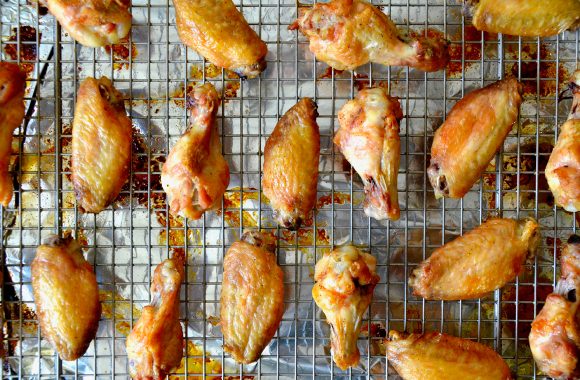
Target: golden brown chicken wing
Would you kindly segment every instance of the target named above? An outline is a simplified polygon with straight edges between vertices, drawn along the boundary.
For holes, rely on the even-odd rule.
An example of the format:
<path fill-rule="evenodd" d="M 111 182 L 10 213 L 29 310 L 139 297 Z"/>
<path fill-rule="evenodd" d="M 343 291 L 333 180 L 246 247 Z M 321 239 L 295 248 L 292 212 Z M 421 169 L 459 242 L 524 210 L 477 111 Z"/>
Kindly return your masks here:
<path fill-rule="evenodd" d="M 331 326 L 331 350 L 334 361 L 338 367 L 344 370 L 358 364 L 360 357 L 357 342 L 362 323 L 363 315 L 370 304 L 374 289 L 380 279 L 376 272 L 376 260 L 372 255 L 362 252 L 352 245 L 345 245 L 335 249 L 318 261 L 315 267 L 315 284 L 312 291 L 313 299 L 325 314 L 327 321 Z"/>
<path fill-rule="evenodd" d="M 179 302 L 180 288 L 184 275 L 185 253 L 181 250 L 176 250 L 172 258 L 162 262 L 155 269 L 151 286 L 151 304 L 144 307 L 140 318 L 127 338 L 126 347 L 129 364 L 129 372 L 132 378 L 138 380 L 158 380 L 165 379 L 166 375 L 180 364 L 183 356 L 184 346 L 183 332 L 179 319 Z"/>
<path fill-rule="evenodd" d="M 558 34 L 568 29 L 576 29 L 580 23 L 580 1 L 576 0 L 504 0 L 500 1 L 492 0 L 470 0 L 466 2 L 473 4 L 472 10 L 473 18 L 472 22 L 476 29 L 483 31 L 520 36 L 545 37 Z"/>
<path fill-rule="evenodd" d="M 221 325 L 224 342 L 224 349 L 238 362 L 245 364 L 251 363 L 258 360 L 263 350 L 269 343 L 278 328 L 284 313 L 284 295 L 283 272 L 276 262 L 274 252 L 275 246 L 269 237 L 258 232 L 248 231 L 242 236 L 242 240 L 234 243 L 229 249 L 224 260 L 223 279 L 220 302 L 220 309 Z"/>
<path fill-rule="evenodd" d="M 535 254 L 539 241 L 538 223 L 530 218 L 521 220 L 505 219 L 491 219 L 474 229 L 437 249 L 413 271 L 409 280 L 409 284 L 413 289 L 415 295 L 431 300 L 458 300 L 479 298 L 487 293 L 502 287 L 509 281 L 514 279 L 522 270 L 527 257 Z"/>
<path fill-rule="evenodd" d="M 327 3 L 318 3 L 302 13 L 300 17 L 291 25 L 289 29 L 298 29 L 310 40 L 310 50 L 318 59 L 339 70 L 353 70 L 359 66 L 371 62 L 389 66 L 409 66 L 424 71 L 437 71 L 443 69 L 449 60 L 448 43 L 442 38 L 410 37 L 398 30 L 395 24 L 385 14 L 368 2 L 361 0 L 333 0 Z"/>
<path fill-rule="evenodd" d="M 42 336 L 50 342 L 63 360 L 76 360 L 84 354 L 91 342 L 95 338 L 101 313 L 101 307 L 97 282 L 92 266 L 83 257 L 81 245 L 68 234 L 61 238 L 55 235 L 50 237 L 37 249 L 35 257 L 31 265 L 32 284 L 35 303 L 41 330 Z"/>
<path fill-rule="evenodd" d="M 435 133 L 431 153 L 431 161 L 428 171 L 429 180 L 435 191 L 435 197 L 462 198 L 480 177 L 491 160 L 500 148 L 517 119 L 521 102 L 521 85 L 513 78 L 502 80 L 470 93 L 455 104 L 444 123 Z"/>
<path fill-rule="evenodd" d="M 189 94 L 187 106 L 190 112 L 189 127 L 169 153 L 167 160 L 162 169 L 161 180 L 163 188 L 166 193 L 171 213 L 193 219 L 199 219 L 205 211 L 218 207 L 229 182 L 229 167 L 221 152 L 221 146 L 215 121 L 220 102 L 219 96 L 214 88 L 210 83 L 195 87 Z"/>
<path fill-rule="evenodd" d="M 334 138 L 334 143 L 360 176 L 364 184 L 365 194 L 364 208 L 365 214 L 378 220 L 388 219 L 397 220 L 400 216 L 400 210 L 398 202 L 397 178 L 400 160 L 400 154 L 399 121 L 403 115 L 398 99 L 389 96 L 384 88 L 372 88 L 360 91 L 354 99 L 345 104 L 338 114 L 340 127 Z"/>
<path fill-rule="evenodd" d="M 420 334 L 406 334 L 391 330 L 386 344 L 387 348 L 387 358 L 390 363 L 404 380 L 438 380 L 459 379 L 482 380 L 506 380 L 512 378 L 510 370 L 505 361 L 493 350 L 485 345 L 469 340 L 435 332 Z"/>
<path fill-rule="evenodd" d="M 25 113 L 25 108 L 23 100 L 26 84 L 26 77 L 17 64 L 4 62 L 0 62 L 0 204 L 7 208 L 13 196 L 13 179 L 9 172 L 10 157 L 12 150 L 12 137 L 15 129 L 22 123 Z"/>
<path fill-rule="evenodd" d="M 71 37 L 81 44 L 90 47 L 100 47 L 111 44 L 115 44 L 128 35 L 131 28 L 130 0 L 42 0 L 49 10 L 55 17 L 63 28 L 69 33 Z"/>
<path fill-rule="evenodd" d="M 250 26 L 231 0 L 217 0 L 213 1 L 205 0 L 173 0 L 175 8 L 178 33 L 183 43 L 203 56 L 209 61 L 218 66 L 235 72 L 242 77 L 252 78 L 258 76 L 266 67 L 265 57 L 267 53 L 267 46 Z"/>
<path fill-rule="evenodd" d="M 72 130 L 72 152 L 71 175 L 77 200 L 80 206 L 87 212 L 98 213 L 114 201 L 128 178 L 130 161 L 132 136 L 132 126 L 131 121 L 125 112 L 123 95 L 114 88 L 110 80 L 106 76 L 99 79 L 89 77 L 82 82 L 78 91 Z"/>
<path fill-rule="evenodd" d="M 549 187 L 553 194 L 556 204 L 562 207 L 567 211 L 572 212 L 580 211 L 580 70 L 576 70 L 570 86 L 574 95 L 574 99 L 568 120 L 563 124 L 556 144 L 547 163 L 545 173 Z"/>
<path fill-rule="evenodd" d="M 319 128 L 316 122 L 317 113 L 314 101 L 309 98 L 303 98 L 280 119 L 265 145 L 262 186 L 264 194 L 270 201 L 274 212 L 274 216 L 280 225 L 290 229 L 297 229 L 310 211 L 314 208 L 316 201 L 320 144 Z"/>

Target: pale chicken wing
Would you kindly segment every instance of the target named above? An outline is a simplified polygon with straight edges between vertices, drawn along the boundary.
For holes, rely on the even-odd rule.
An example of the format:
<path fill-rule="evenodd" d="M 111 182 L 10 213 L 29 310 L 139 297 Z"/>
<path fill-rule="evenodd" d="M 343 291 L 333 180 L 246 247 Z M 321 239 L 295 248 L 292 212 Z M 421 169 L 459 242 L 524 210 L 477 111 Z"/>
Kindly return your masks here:
<path fill-rule="evenodd" d="M 365 214 L 378 220 L 388 219 L 397 221 L 401 215 L 398 201 L 397 178 L 400 160 L 400 150 L 399 121 L 403 116 L 399 101 L 395 98 L 389 96 L 384 88 L 377 87 L 360 91 L 355 98 L 344 105 L 338 114 L 338 118 L 340 126 L 334 137 L 334 142 L 361 178 L 364 184 L 365 195 L 364 206 Z"/>
<path fill-rule="evenodd" d="M 114 88 L 110 80 L 106 76 L 99 79 L 89 77 L 82 82 L 78 91 L 72 130 L 72 152 L 71 177 L 78 203 L 85 212 L 98 213 L 112 203 L 117 197 L 128 178 L 131 152 L 132 134 L 132 123 L 125 111 L 123 95 Z"/>
<path fill-rule="evenodd" d="M 388 17 L 373 5 L 363 0 L 333 0 L 327 3 L 317 3 L 307 10 L 302 12 L 301 16 L 291 25 L 289 29 L 298 29 L 310 40 L 310 50 L 318 59 L 339 70 L 353 70 L 358 67 L 369 62 L 390 66 L 409 66 L 424 71 L 435 71 L 442 70 L 449 62 L 448 42 L 440 38 L 411 37 L 398 30 L 396 26 Z"/>
<path fill-rule="evenodd" d="M 9 172 L 10 158 L 12 150 L 12 137 L 15 129 L 19 127 L 23 120 L 25 113 L 25 108 L 23 100 L 26 84 L 26 77 L 17 64 L 4 62 L 0 62 L 0 204 L 7 208 L 13 196 L 13 179 Z"/>
<path fill-rule="evenodd" d="M 164 261 L 158 265 L 155 269 L 151 286 L 151 304 L 144 307 L 140 318 L 127 338 L 126 347 L 129 364 L 129 373 L 134 380 L 161 380 L 181 363 L 185 344 L 181 325 L 179 319 L 179 299 L 181 283 L 184 276 L 185 252 L 177 249 L 172 258 Z"/>
<path fill-rule="evenodd" d="M 505 219 L 498 219 L 489 220 L 476 228 L 437 249 L 413 271 L 409 280 L 409 284 L 413 289 L 413 294 L 429 300 L 458 300 L 479 298 L 490 292 L 500 288 L 520 274 L 527 258 L 535 254 L 539 241 L 538 223 L 530 218 L 521 220 Z"/>
<path fill-rule="evenodd" d="M 357 342 L 363 320 L 363 316 L 371 301 L 374 289 L 380 279 L 376 272 L 376 260 L 372 255 L 362 252 L 352 245 L 346 245 L 337 248 L 319 260 L 315 267 L 315 284 L 312 291 L 313 298 L 317 305 L 322 309 L 331 328 L 331 350 L 333 359 L 337 366 L 344 370 L 359 363 L 360 353 L 357 346 Z"/>
<path fill-rule="evenodd" d="M 428 177 L 437 197 L 462 198 L 476 182 L 499 149 L 518 118 L 519 108 L 522 101 L 521 92 L 521 86 L 515 78 L 502 80 L 477 90 L 471 92 L 455 104 L 444 123 L 435 133 L 431 153 L 431 161 L 428 170 Z"/>
<path fill-rule="evenodd" d="M 165 163 L 162 168 L 161 183 L 166 194 L 171 214 L 199 220 L 205 211 L 218 207 L 229 182 L 229 167 L 221 152 L 221 145 L 216 124 L 216 115 L 220 103 L 219 96 L 213 85 L 207 83 L 193 89 L 188 95 L 187 106 L 190 112 L 189 127 L 171 150 Z"/>
<path fill-rule="evenodd" d="M 95 338 L 101 313 L 101 307 L 97 282 L 92 266 L 86 261 L 82 253 L 81 245 L 68 234 L 61 238 L 55 235 L 50 237 L 37 249 L 35 257 L 31 265 L 32 284 L 35 304 L 41 330 L 42 336 L 49 341 L 63 360 L 76 360 L 84 354 L 91 342 Z"/>
<path fill-rule="evenodd" d="M 274 216 L 280 225 L 290 229 L 297 229 L 316 204 L 317 185 L 320 148 L 320 139 L 319 128 L 316 122 L 317 113 L 314 101 L 309 98 L 303 98 L 280 119 L 265 145 L 262 186 L 264 194 L 269 200 L 274 211 Z"/>

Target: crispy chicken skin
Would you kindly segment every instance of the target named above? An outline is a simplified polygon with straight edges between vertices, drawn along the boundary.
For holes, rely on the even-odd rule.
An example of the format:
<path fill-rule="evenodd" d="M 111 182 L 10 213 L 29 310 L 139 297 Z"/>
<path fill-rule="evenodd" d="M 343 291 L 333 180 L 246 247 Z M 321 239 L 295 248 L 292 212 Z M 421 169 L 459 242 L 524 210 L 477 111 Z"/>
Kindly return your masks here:
<path fill-rule="evenodd" d="M 556 204 L 562 207 L 567 211 L 572 212 L 580 211 L 580 69 L 574 73 L 573 79 L 570 85 L 573 93 L 574 99 L 568 120 L 563 124 L 556 144 L 550 156 L 545 172 L 549 187 L 553 194 Z"/>
<path fill-rule="evenodd" d="M 454 105 L 442 126 L 435 133 L 431 153 L 431 161 L 428 170 L 428 177 L 437 197 L 462 198 L 477 181 L 491 160 L 498 151 L 517 120 L 520 105 L 522 101 L 521 92 L 521 86 L 514 77 L 497 82 L 480 89 L 471 92 Z"/>
<path fill-rule="evenodd" d="M 556 35 L 568 29 L 574 29 L 580 25 L 580 0 L 504 0 L 500 1 L 494 0 L 467 1 L 473 4 L 472 10 L 473 18 L 472 22 L 476 29 L 494 33 L 500 33 L 518 36 L 543 37 Z"/>
<path fill-rule="evenodd" d="M 203 56 L 212 63 L 220 67 L 234 71 L 242 77 L 252 78 L 258 76 L 266 67 L 265 57 L 267 53 L 267 46 L 250 26 L 231 0 L 217 0 L 213 1 L 205 0 L 173 0 L 175 8 L 178 34 L 183 43 Z"/>
<path fill-rule="evenodd" d="M 262 186 L 265 196 L 269 199 L 274 211 L 274 216 L 280 225 L 293 230 L 299 228 L 302 222 L 314 207 L 316 203 L 318 172 L 320 149 L 320 134 L 316 119 L 318 115 L 314 101 L 309 98 L 303 98 L 287 112 L 280 119 L 265 145 Z"/>
<path fill-rule="evenodd" d="M 193 219 L 199 219 L 206 210 L 214 209 L 220 205 L 224 193 L 229 183 L 229 167 L 221 152 L 221 145 L 216 124 L 216 116 L 220 103 L 219 96 L 213 85 L 207 83 L 196 87 L 188 94 L 187 107 L 190 113 L 189 125 L 187 130 L 172 148 L 162 169 L 161 180 L 163 188 L 167 195 L 167 202 L 173 215 L 179 215 Z"/>
<path fill-rule="evenodd" d="M 394 331 L 390 331 L 386 344 L 387 358 L 390 363 L 404 380 L 438 380 L 459 379 L 482 380 L 506 380 L 512 378 L 510 370 L 505 361 L 493 350 L 487 346 L 473 341 L 436 332 L 430 332 L 422 334 L 407 334 Z"/>
<path fill-rule="evenodd" d="M 556 379 L 575 379 L 580 378 L 580 369 L 578 365 L 578 359 L 580 351 L 580 316 L 578 294 L 578 290 L 580 286 L 580 239 L 579 235 L 573 235 L 563 249 L 561 258 L 562 276 L 553 293 L 548 296 L 543 307 L 532 323 L 529 339 L 531 351 L 538 367 L 545 374 Z"/>
<path fill-rule="evenodd" d="M 331 328 L 331 347 L 333 359 L 337 366 L 344 370 L 359 363 L 360 355 L 357 344 L 364 314 L 370 304 L 374 289 L 380 279 L 376 272 L 376 260 L 372 255 L 362 252 L 352 245 L 346 245 L 337 248 L 319 260 L 315 267 L 315 284 L 312 291 L 313 298 L 317 305 L 322 309 Z"/>
<path fill-rule="evenodd" d="M 179 319 L 179 299 L 181 283 L 184 277 L 185 253 L 181 250 L 176 250 L 172 258 L 162 262 L 155 269 L 151 286 L 151 304 L 144 307 L 140 318 L 127 338 L 126 347 L 129 364 L 129 371 L 132 378 L 138 380 L 163 380 L 170 371 L 180 365 L 183 356 L 184 346 L 183 332 Z"/>
<path fill-rule="evenodd" d="M 110 80 L 106 76 L 99 79 L 89 77 L 82 82 L 78 91 L 72 130 L 72 152 L 71 177 L 78 203 L 85 212 L 98 213 L 112 203 L 117 197 L 128 178 L 130 161 L 132 137 L 132 126 L 131 121 L 125 112 L 123 95 L 114 88 Z"/>
<path fill-rule="evenodd" d="M 128 35 L 131 28 L 130 0 L 44 0 L 43 2 L 65 30 L 69 33 L 71 37 L 81 44 L 90 47 L 100 47 L 111 44 L 115 44 Z"/>
<path fill-rule="evenodd" d="M 82 253 L 81 245 L 66 232 L 63 239 L 55 235 L 46 239 L 43 245 L 37 248 L 36 255 L 31 265 L 32 284 L 35 303 L 41 330 L 42 336 L 49 341 L 63 360 L 76 360 L 84 354 L 91 342 L 95 338 L 101 313 L 101 305 L 99 301 L 99 292 L 95 274 L 92 267 L 85 259 Z"/>
<path fill-rule="evenodd" d="M 10 157 L 12 150 L 12 137 L 15 129 L 22 123 L 25 113 L 25 108 L 23 100 L 26 84 L 26 77 L 17 64 L 4 62 L 0 62 L 0 204 L 7 208 L 13 196 L 13 180 L 12 176 L 9 172 Z"/>
<path fill-rule="evenodd" d="M 358 67 L 369 62 L 390 66 L 409 66 L 424 71 L 435 71 L 442 70 L 449 62 L 448 42 L 440 38 L 410 37 L 399 31 L 394 23 L 388 17 L 372 4 L 362 0 L 333 0 L 327 3 L 318 3 L 305 11 L 301 11 L 300 17 L 291 25 L 289 29 L 298 29 L 310 40 L 310 50 L 318 59 L 339 70 L 353 70 Z"/>
<path fill-rule="evenodd" d="M 400 210 L 398 202 L 397 179 L 400 160 L 400 150 L 399 121 L 403 116 L 399 101 L 395 98 L 389 96 L 384 88 L 377 87 L 363 90 L 358 93 L 355 98 L 344 105 L 338 114 L 338 118 L 340 126 L 334 137 L 334 143 L 360 176 L 364 184 L 365 194 L 364 206 L 365 214 L 378 220 L 398 220 L 400 216 Z"/>
<path fill-rule="evenodd" d="M 247 231 L 242 237 L 241 241 L 235 242 L 229 249 L 224 260 L 223 279 L 220 302 L 221 325 L 224 342 L 224 349 L 239 363 L 248 364 L 258 360 L 263 350 L 267 346 L 279 327 L 284 311 L 284 295 L 283 272 L 276 262 L 276 258 L 274 254 L 275 245 L 268 236 L 255 231 Z"/>
<path fill-rule="evenodd" d="M 409 284 L 413 289 L 413 294 L 429 300 L 459 300 L 479 298 L 490 292 L 503 287 L 508 281 L 512 280 L 522 271 L 526 258 L 534 255 L 539 242 L 539 227 L 536 221 L 531 218 L 519 220 L 498 218 L 489 220 L 476 228 L 435 250 L 430 257 L 421 263 L 412 273 L 409 279 Z"/>

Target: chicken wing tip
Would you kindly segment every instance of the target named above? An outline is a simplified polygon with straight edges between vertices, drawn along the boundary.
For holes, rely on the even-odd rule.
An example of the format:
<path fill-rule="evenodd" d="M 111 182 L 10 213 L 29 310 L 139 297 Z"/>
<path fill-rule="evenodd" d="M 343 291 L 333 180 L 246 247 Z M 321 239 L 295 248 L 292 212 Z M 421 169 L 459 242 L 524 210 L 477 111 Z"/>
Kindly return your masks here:
<path fill-rule="evenodd" d="M 80 244 L 74 239 L 70 230 L 64 232 L 62 237 L 58 235 L 50 235 L 44 240 L 43 245 L 54 247 L 61 247 L 72 248 L 75 250 L 80 250 L 81 248 Z"/>
<path fill-rule="evenodd" d="M 254 230 L 248 230 L 243 233 L 241 240 L 247 243 L 255 246 L 259 248 L 263 248 L 267 251 L 272 252 L 274 251 L 276 246 L 275 239 L 269 234 L 264 233 L 260 231 Z"/>
<path fill-rule="evenodd" d="M 567 241 L 568 244 L 579 245 L 580 243 L 580 235 L 574 234 L 572 235 L 571 235 Z"/>

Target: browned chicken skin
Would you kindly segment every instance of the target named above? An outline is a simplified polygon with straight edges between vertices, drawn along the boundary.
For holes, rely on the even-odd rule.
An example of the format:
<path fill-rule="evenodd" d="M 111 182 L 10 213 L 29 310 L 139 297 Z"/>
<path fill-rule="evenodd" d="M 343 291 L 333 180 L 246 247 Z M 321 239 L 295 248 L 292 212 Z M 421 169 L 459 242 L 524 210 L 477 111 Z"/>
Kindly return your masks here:
<path fill-rule="evenodd" d="M 320 139 L 319 128 L 316 122 L 317 113 L 314 101 L 309 98 L 303 98 L 280 119 L 266 143 L 264 153 L 264 163 L 262 185 L 264 195 L 269 199 L 274 211 L 274 216 L 280 225 L 290 229 L 297 229 L 316 204 L 317 185 L 320 150 Z"/>
<path fill-rule="evenodd" d="M 220 313 L 221 325 L 224 341 L 224 350 L 230 354 L 238 363 L 248 364 L 254 362 L 259 359 L 262 352 L 276 333 L 284 313 L 284 295 L 283 272 L 276 262 L 276 258 L 274 254 L 275 244 L 269 237 L 258 232 L 250 231 L 242 235 L 242 240 L 234 243 L 229 249 L 224 259 L 223 280 L 220 301 Z"/>
<path fill-rule="evenodd" d="M 562 276 L 553 293 L 548 296 L 542 309 L 533 321 L 529 339 L 531 351 L 538 367 L 545 374 L 556 379 L 580 379 L 580 368 L 578 364 L 580 349 L 580 315 L 578 293 L 580 286 L 580 237 L 574 234 L 563 249 L 561 258 L 562 270 Z"/>
<path fill-rule="evenodd" d="M 299 29 L 310 41 L 310 50 L 318 59 L 339 70 L 353 70 L 358 67 L 369 62 L 390 66 L 409 66 L 424 71 L 435 71 L 442 70 L 449 60 L 448 42 L 439 38 L 411 37 L 404 35 L 388 17 L 373 5 L 363 0 L 333 0 L 327 3 L 318 3 L 307 10 L 302 12 L 300 17 L 291 25 L 289 29 Z"/>
<path fill-rule="evenodd" d="M 333 359 L 337 366 L 344 370 L 359 363 L 360 353 L 357 346 L 357 342 L 362 324 L 363 315 L 367 309 L 371 301 L 374 289 L 380 279 L 376 272 L 376 260 L 372 255 L 362 252 L 352 245 L 346 245 L 334 249 L 331 253 L 327 254 L 317 262 L 315 269 L 315 284 L 312 291 L 313 299 L 325 314 L 327 321 L 331 326 L 331 347 Z"/>
<path fill-rule="evenodd" d="M 17 64 L 4 62 L 0 62 L 0 204 L 7 208 L 13 196 L 13 179 L 9 172 L 10 157 L 12 150 L 12 137 L 15 129 L 19 127 L 23 120 L 25 113 L 25 109 L 23 99 L 26 86 L 26 77 Z"/>
<path fill-rule="evenodd" d="M 482 344 L 469 340 L 435 332 L 420 334 L 406 334 L 395 331 L 389 331 L 389 338 L 386 343 L 387 347 L 387 358 L 389 362 L 404 380 L 440 380 L 459 379 L 482 380 L 504 380 L 511 379 L 511 372 L 505 361 L 494 350 Z"/>
<path fill-rule="evenodd" d="M 437 249 L 413 271 L 409 280 L 409 284 L 413 289 L 413 294 L 429 300 L 452 300 L 473 299 L 481 297 L 490 292 L 502 287 L 509 281 L 514 279 L 522 270 L 526 259 L 535 254 L 539 241 L 538 223 L 532 218 L 519 220 L 498 218 L 489 220 L 476 228 Z"/>
<path fill-rule="evenodd" d="M 161 380 L 182 362 L 184 346 L 184 340 L 182 328 L 179 319 L 179 299 L 181 283 L 184 276 L 185 252 L 177 249 L 172 258 L 164 261 L 158 265 L 155 269 L 151 286 L 151 302 L 149 306 L 144 307 L 140 318 L 127 338 L 126 347 L 129 363 L 129 371 L 132 378 L 138 380 Z"/>
<path fill-rule="evenodd" d="M 123 95 L 114 88 L 110 80 L 106 76 L 99 79 L 89 77 L 82 82 L 78 91 L 72 130 L 72 154 L 71 175 L 77 201 L 85 212 L 98 213 L 112 203 L 117 197 L 128 178 L 131 152 L 132 132 L 132 126 L 131 121 L 125 112 Z"/>
<path fill-rule="evenodd" d="M 189 127 L 171 150 L 162 169 L 161 180 L 163 188 L 167 195 L 167 201 L 171 213 L 193 219 L 199 219 L 205 211 L 216 208 L 220 205 L 224 193 L 229 183 L 229 167 L 221 152 L 221 146 L 216 123 L 216 114 L 220 105 L 219 95 L 211 84 L 207 83 L 193 89 L 188 95 L 187 106 L 190 112 Z"/>
<path fill-rule="evenodd" d="M 250 26 L 231 0 L 217 0 L 213 1 L 203 0 L 173 0 L 175 8 L 178 33 L 183 43 L 200 54 L 212 63 L 220 67 L 234 71 L 242 77 L 252 78 L 258 76 L 266 67 L 265 57 L 267 53 L 267 46 Z"/>
<path fill-rule="evenodd" d="M 477 90 L 471 92 L 455 104 L 444 123 L 435 133 L 431 153 L 431 161 L 428 170 L 428 177 L 437 197 L 462 198 L 471 188 L 480 177 L 491 160 L 501 147 L 505 139 L 517 120 L 520 105 L 522 101 L 521 92 L 521 85 L 513 78 L 502 80 Z"/>
<path fill-rule="evenodd" d="M 365 194 L 364 208 L 365 214 L 378 220 L 388 219 L 397 221 L 401 215 L 398 201 L 397 178 L 400 160 L 400 150 L 399 121 L 403 115 L 398 99 L 389 96 L 384 88 L 377 87 L 360 91 L 354 99 L 345 104 L 338 114 L 340 126 L 334 137 L 334 143 L 360 176 L 364 184 Z"/>
<path fill-rule="evenodd" d="M 83 256 L 80 244 L 71 237 L 70 233 L 61 238 L 55 235 L 48 238 L 43 245 L 39 246 L 31 266 L 32 284 L 37 313 L 41 329 L 42 336 L 49 341 L 63 360 L 76 360 L 84 354 L 97 332 L 101 311 L 97 281 L 92 267 Z"/>

